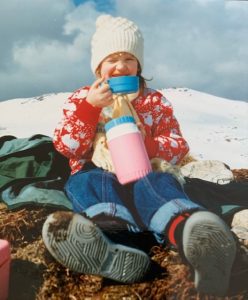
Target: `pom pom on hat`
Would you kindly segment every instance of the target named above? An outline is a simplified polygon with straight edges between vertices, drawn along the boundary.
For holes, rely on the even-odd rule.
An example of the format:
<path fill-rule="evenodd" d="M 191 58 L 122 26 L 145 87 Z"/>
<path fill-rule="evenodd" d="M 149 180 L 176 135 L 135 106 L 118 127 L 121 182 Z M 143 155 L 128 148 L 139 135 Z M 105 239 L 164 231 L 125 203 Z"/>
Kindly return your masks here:
<path fill-rule="evenodd" d="M 114 53 L 119 52 L 127 52 L 135 56 L 139 62 L 141 67 L 143 67 L 143 37 L 137 25 L 131 21 L 125 18 L 119 17 L 113 17 L 110 15 L 102 15 L 97 18 L 96 23 L 96 31 L 92 38 L 91 45 L 91 67 L 94 74 L 98 67 L 103 60 L 108 56 Z"/>
<path fill-rule="evenodd" d="M 103 26 L 104 26 L 105 23 L 110 22 L 111 22 L 112 16 L 110 15 L 102 15 L 98 17 L 96 21 L 96 27 L 97 29 Z"/>

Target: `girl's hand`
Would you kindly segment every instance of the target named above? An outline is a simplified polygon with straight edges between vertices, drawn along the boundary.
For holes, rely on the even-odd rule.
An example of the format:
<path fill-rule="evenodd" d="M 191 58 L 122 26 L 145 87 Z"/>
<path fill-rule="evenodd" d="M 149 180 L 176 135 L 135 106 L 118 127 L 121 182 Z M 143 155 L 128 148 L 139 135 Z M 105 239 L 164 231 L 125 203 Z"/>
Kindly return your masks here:
<path fill-rule="evenodd" d="M 113 95 L 110 89 L 108 84 L 104 82 L 105 80 L 105 78 L 100 78 L 95 81 L 90 88 L 87 96 L 86 99 L 87 102 L 96 107 L 100 107 L 100 108 L 111 105 L 113 101 L 112 97 Z"/>

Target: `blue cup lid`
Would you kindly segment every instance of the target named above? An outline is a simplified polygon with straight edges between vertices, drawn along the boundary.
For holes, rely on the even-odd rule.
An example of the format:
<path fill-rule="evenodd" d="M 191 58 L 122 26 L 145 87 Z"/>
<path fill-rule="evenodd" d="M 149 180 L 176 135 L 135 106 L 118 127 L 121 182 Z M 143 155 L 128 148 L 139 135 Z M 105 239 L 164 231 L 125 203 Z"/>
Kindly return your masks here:
<path fill-rule="evenodd" d="M 119 125 L 127 123 L 134 123 L 135 125 L 135 121 L 134 117 L 130 116 L 124 116 L 117 118 L 113 119 L 107 123 L 105 125 L 105 130 L 107 131 L 116 126 Z"/>
<path fill-rule="evenodd" d="M 139 90 L 139 77 L 137 76 L 120 76 L 118 77 L 112 77 L 108 79 L 108 82 L 110 86 L 111 91 L 114 93 L 133 93 Z"/>

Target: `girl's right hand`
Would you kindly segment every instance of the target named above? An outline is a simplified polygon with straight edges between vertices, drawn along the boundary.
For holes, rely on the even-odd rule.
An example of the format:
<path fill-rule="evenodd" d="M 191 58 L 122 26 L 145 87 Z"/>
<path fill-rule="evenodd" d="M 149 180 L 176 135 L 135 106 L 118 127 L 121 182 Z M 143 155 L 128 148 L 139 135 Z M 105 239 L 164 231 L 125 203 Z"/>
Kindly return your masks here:
<path fill-rule="evenodd" d="M 101 108 L 111 105 L 113 102 L 112 95 L 113 97 L 113 95 L 108 84 L 104 82 L 105 80 L 105 78 L 99 78 L 93 83 L 89 90 L 88 94 L 85 100 L 93 106 Z"/>

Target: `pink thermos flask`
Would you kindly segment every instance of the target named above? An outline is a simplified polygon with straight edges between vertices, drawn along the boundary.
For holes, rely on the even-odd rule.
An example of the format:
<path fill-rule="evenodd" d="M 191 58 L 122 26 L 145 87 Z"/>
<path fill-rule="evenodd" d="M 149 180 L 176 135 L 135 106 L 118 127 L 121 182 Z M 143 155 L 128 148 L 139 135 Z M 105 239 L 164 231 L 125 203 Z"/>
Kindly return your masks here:
<path fill-rule="evenodd" d="M 121 184 L 126 184 L 137 180 L 147 175 L 152 169 L 151 165 L 144 143 L 141 133 L 138 128 L 133 117 L 131 116 L 124 116 L 117 118 L 110 121 L 105 125 L 106 134 L 108 146 L 110 152 L 116 175 L 118 179 Z"/>
<path fill-rule="evenodd" d="M 0 300 L 7 300 L 8 296 L 9 283 L 10 263 L 11 258 L 10 251 L 10 246 L 7 240 L 1 240 L 0 238 Z"/>

